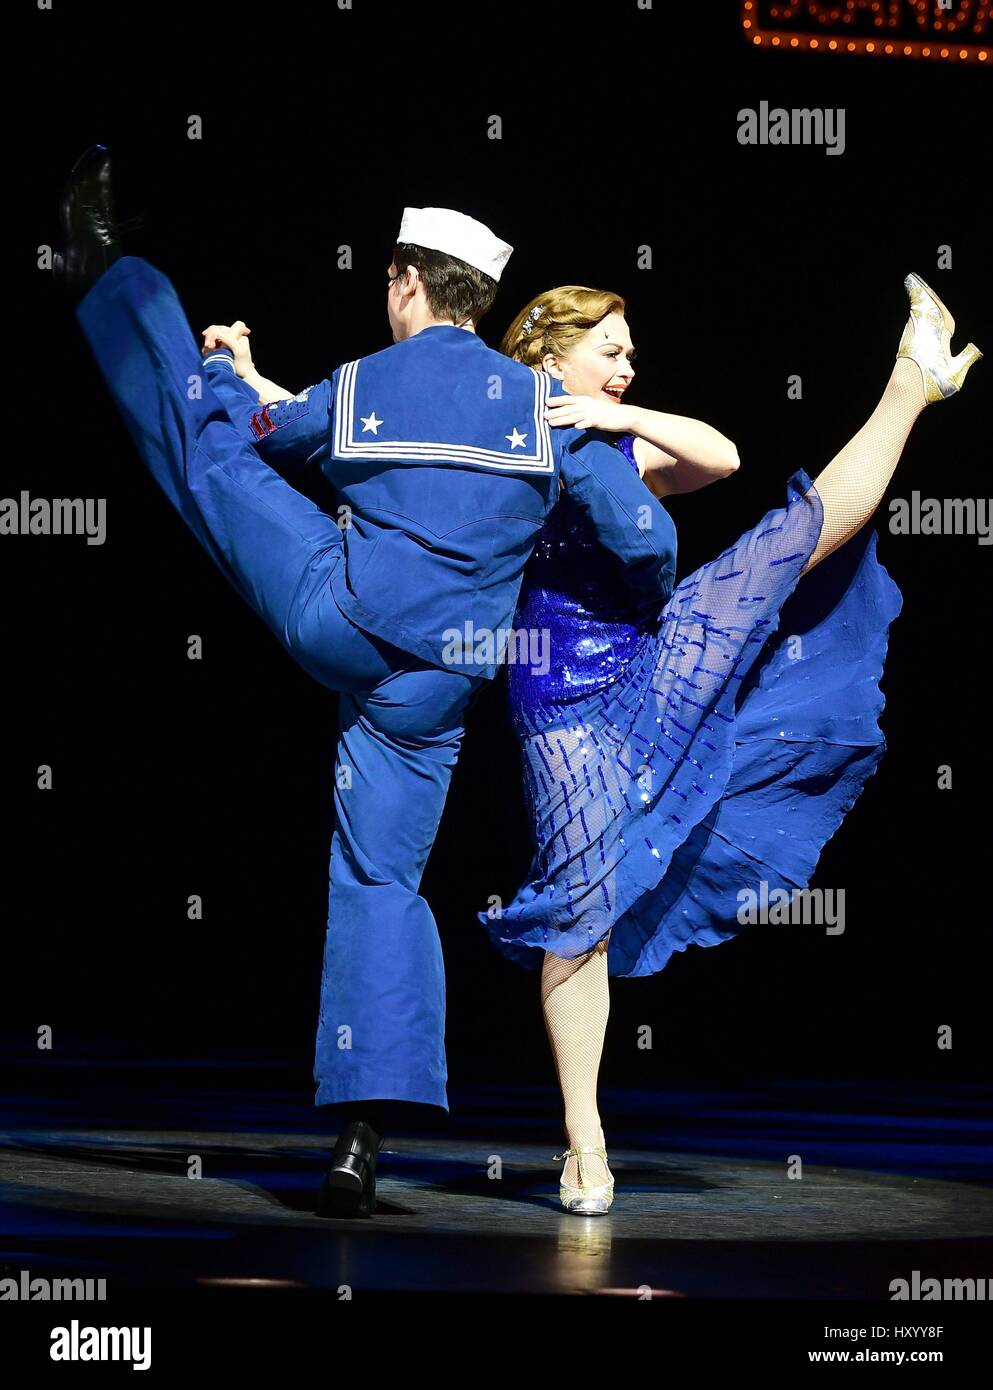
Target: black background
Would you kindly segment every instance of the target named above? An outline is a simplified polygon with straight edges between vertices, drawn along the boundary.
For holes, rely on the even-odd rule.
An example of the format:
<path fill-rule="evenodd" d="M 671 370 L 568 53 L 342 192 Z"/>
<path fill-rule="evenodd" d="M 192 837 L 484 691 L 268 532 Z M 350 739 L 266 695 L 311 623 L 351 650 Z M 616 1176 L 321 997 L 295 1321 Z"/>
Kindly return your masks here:
<path fill-rule="evenodd" d="M 290 1059 L 308 1087 L 325 927 L 336 699 L 305 675 L 229 588 L 143 469 L 71 315 L 35 264 L 38 245 L 58 245 L 57 196 L 74 158 L 94 140 L 113 148 L 120 215 L 145 221 L 127 245 L 173 279 L 195 332 L 211 321 L 247 320 L 259 370 L 294 391 L 389 343 L 385 273 L 404 205 L 450 205 L 483 220 L 516 248 L 481 334 L 492 346 L 524 301 L 554 283 L 581 282 L 623 293 L 639 358 L 633 402 L 710 421 L 736 441 L 743 465 L 730 481 L 668 503 L 679 533 L 679 579 L 784 502 L 786 478 L 801 465 L 814 477 L 868 416 L 886 382 L 908 309 L 902 278 L 912 268 L 936 287 L 958 320 L 955 349 L 971 338 L 988 351 L 958 398 L 929 408 L 918 422 L 887 496 L 983 497 L 989 490 L 988 208 L 980 191 L 989 120 L 989 73 L 974 66 L 756 51 L 741 39 L 735 4 L 471 4 L 213 5 L 56 3 L 53 12 L 23 10 L 23 60 L 33 101 L 7 151 L 18 237 L 10 264 L 27 305 L 8 326 L 16 354 L 5 413 L 28 427 L 21 449 L 5 453 L 3 495 L 106 497 L 109 536 L 102 547 L 73 536 L 4 538 L 8 715 L 4 762 L 14 820 L 7 871 L 5 1043 L 32 1050 L 37 1026 L 52 1024 L 57 1045 L 196 1058 L 227 1050 Z M 819 862 L 813 886 L 846 889 L 847 931 L 761 926 L 716 949 L 688 951 L 648 980 L 615 981 L 602 1082 L 625 1087 L 736 1081 L 753 1074 L 979 1079 L 986 1063 L 989 959 L 988 677 L 990 551 L 973 536 L 889 536 L 883 504 L 879 555 L 904 594 L 882 682 L 888 754 Z M 422 889 L 436 911 L 447 961 L 450 1079 L 553 1083 L 535 976 L 497 956 L 474 917 L 492 892 L 509 898 L 530 861 L 519 774 L 501 678 L 472 708 L 464 750 Z M 737 111 L 770 105 L 846 108 L 846 149 L 739 146 Z M 635 1027 L 654 1026 L 653 1051 L 634 1047 Z M 38 765 L 53 766 L 54 791 L 36 790 Z M 204 921 L 187 921 L 191 893 L 203 895 Z M 204 660 L 186 659 L 190 633 L 203 636 Z M 803 401 L 785 399 L 791 373 L 803 377 Z M 636 269 L 637 247 L 653 246 L 654 269 Z M 954 1028 L 952 1052 L 935 1047 L 940 1024 Z M 335 268 L 341 243 L 353 247 L 354 269 Z M 937 769 L 952 767 L 954 790 L 937 790 Z M 952 247 L 953 269 L 936 269 L 937 247 Z M 203 139 L 187 139 L 189 115 L 203 117 Z M 490 115 L 502 116 L 503 140 L 486 138 Z"/>

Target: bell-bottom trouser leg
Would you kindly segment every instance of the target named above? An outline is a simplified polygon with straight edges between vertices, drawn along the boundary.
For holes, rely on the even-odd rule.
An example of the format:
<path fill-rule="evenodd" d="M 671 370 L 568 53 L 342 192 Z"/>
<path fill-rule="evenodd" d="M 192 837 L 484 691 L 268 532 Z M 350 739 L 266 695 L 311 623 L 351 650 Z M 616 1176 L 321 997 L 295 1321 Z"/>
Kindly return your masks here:
<path fill-rule="evenodd" d="M 367 695 L 342 695 L 335 786 L 336 827 L 332 844 L 329 908 L 315 1064 L 316 1104 L 371 1098 L 416 1101 L 448 1109 L 444 1042 L 445 976 L 441 944 L 432 912 L 418 889 L 439 822 L 462 738 L 464 711 L 476 682 L 462 674 L 428 668 L 399 671 Z"/>

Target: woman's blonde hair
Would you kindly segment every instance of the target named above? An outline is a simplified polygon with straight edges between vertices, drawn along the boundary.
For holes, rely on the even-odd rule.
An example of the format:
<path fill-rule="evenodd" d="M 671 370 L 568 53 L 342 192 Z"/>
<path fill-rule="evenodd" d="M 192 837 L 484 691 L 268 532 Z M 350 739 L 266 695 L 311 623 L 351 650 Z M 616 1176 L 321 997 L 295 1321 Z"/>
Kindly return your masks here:
<path fill-rule="evenodd" d="M 514 319 L 500 342 L 500 352 L 540 370 L 543 357 L 550 352 L 561 358 L 566 355 L 585 334 L 611 312 L 625 312 L 624 298 L 611 292 L 575 285 L 566 285 L 553 288 L 534 297 Z M 531 330 L 526 332 L 526 320 Z"/>

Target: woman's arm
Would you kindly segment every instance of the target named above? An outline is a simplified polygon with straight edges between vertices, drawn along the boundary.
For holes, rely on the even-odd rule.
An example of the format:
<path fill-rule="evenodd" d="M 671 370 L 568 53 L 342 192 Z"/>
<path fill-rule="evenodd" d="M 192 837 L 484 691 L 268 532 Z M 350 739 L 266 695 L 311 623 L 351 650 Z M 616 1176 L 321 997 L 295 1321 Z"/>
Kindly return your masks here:
<path fill-rule="evenodd" d="M 216 349 L 220 342 L 232 352 L 236 373 L 251 388 L 257 392 L 259 404 L 269 404 L 276 401 L 294 399 L 293 394 L 272 381 L 260 375 L 255 368 L 248 339 L 251 331 L 243 321 L 237 321 L 232 325 L 212 325 L 202 332 L 205 352 Z"/>
<path fill-rule="evenodd" d="M 204 368 L 209 382 L 220 398 L 232 421 L 253 444 L 265 462 L 284 474 L 311 461 L 326 444 L 330 427 L 332 382 L 327 380 L 316 384 L 295 396 L 262 376 L 255 369 L 248 343 L 249 329 L 239 320 L 235 325 L 213 325 L 204 332 Z"/>
<path fill-rule="evenodd" d="M 257 392 L 260 404 L 268 404 L 280 400 L 289 400 L 294 398 L 292 393 L 260 375 L 253 369 L 246 371 L 242 379 Z"/>
<path fill-rule="evenodd" d="M 673 493 L 694 491 L 734 472 L 739 466 L 738 453 L 732 441 L 711 426 L 700 420 L 587 397 L 562 394 L 546 400 L 545 416 L 550 425 L 635 434 L 634 454 L 641 476 L 654 495 L 660 498 Z"/>
<path fill-rule="evenodd" d="M 628 413 L 627 429 L 636 436 L 633 450 L 643 480 L 656 497 L 697 490 L 736 471 L 740 462 L 734 443 L 713 427 L 697 419 L 632 406 L 619 408 Z"/>

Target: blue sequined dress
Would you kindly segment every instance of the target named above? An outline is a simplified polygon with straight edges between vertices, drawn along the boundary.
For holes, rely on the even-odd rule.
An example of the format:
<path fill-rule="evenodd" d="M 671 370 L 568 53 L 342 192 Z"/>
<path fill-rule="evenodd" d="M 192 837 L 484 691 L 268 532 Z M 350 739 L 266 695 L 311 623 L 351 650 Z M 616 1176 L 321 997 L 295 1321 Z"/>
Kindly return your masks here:
<path fill-rule="evenodd" d="M 711 946 L 739 934 L 740 892 L 806 888 L 822 850 L 874 772 L 886 746 L 877 719 L 885 703 L 879 687 L 891 623 L 902 608 L 901 592 L 876 558 L 876 533 L 868 525 L 797 582 L 821 532 L 822 504 L 810 477 L 800 468 L 788 481 L 786 506 L 771 511 L 731 547 L 677 584 L 662 612 L 643 615 L 616 559 L 600 545 L 566 492 L 549 516 L 526 568 L 514 628 L 549 633 L 551 658 L 545 673 L 538 663 L 508 666 L 512 723 L 521 745 L 534 855 L 526 881 L 511 903 L 478 913 L 496 949 L 526 967 L 539 969 L 546 949 L 569 959 L 588 951 L 609 932 L 608 974 L 633 977 L 655 973 L 688 944 Z M 633 435 L 615 441 L 634 468 Z"/>

